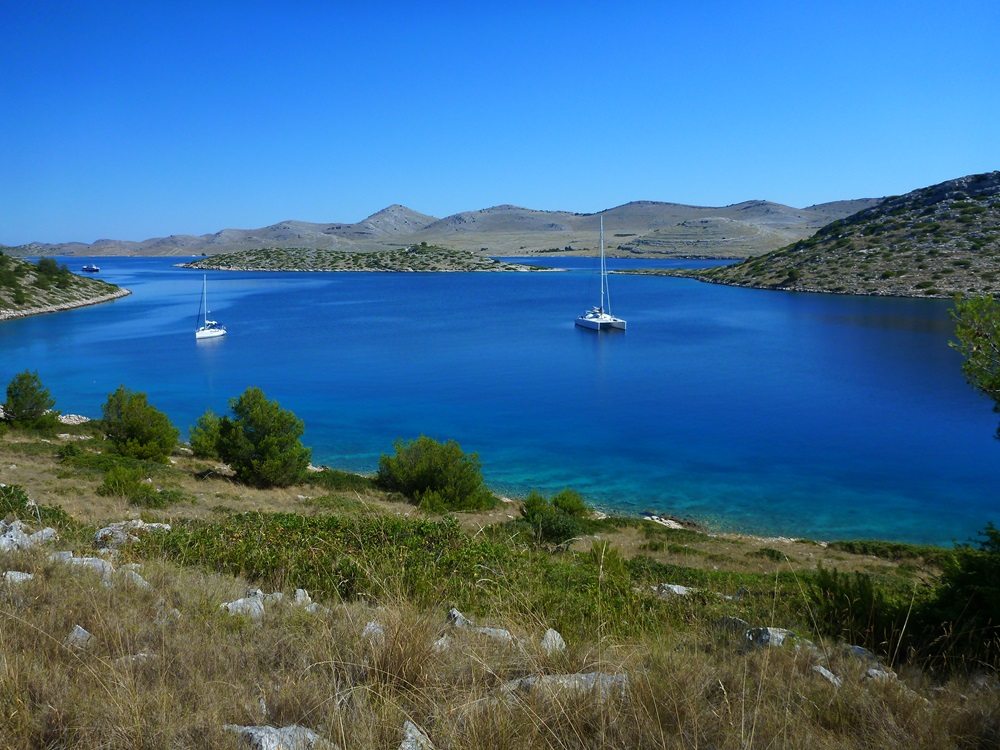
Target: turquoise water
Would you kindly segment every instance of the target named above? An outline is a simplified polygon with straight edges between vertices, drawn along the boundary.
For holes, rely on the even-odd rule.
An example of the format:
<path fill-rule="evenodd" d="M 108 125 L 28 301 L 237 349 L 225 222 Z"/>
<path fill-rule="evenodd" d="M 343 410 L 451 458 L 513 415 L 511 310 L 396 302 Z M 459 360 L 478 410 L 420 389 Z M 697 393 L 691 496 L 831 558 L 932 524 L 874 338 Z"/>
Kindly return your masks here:
<path fill-rule="evenodd" d="M 946 345 L 952 333 L 947 302 L 783 293 L 733 288 L 669 278 L 615 275 L 611 280 L 614 312 L 628 320 L 629 331 L 598 333 L 574 327 L 574 318 L 594 303 L 598 288 L 594 259 L 547 259 L 571 272 L 535 274 L 209 273 L 209 302 L 215 317 L 230 329 L 224 340 L 194 341 L 202 273 L 171 267 L 176 258 L 97 258 L 101 277 L 134 290 L 131 297 L 96 307 L 0 323 L 0 384 L 24 369 L 37 370 L 63 411 L 99 416 L 101 403 L 120 384 L 142 391 L 184 431 L 208 408 L 223 414 L 230 399 L 254 384 L 304 419 L 315 463 L 370 472 L 395 439 L 427 434 L 479 453 L 489 484 L 508 495 L 573 486 L 598 507 L 636 513 L 649 509 L 690 517 L 720 528 L 823 539 L 869 537 L 943 543 L 966 540 L 990 520 L 999 521 L 1000 444 L 990 403 L 963 382 L 958 355 Z M 611 268 L 664 264 L 611 260 Z M 91 260 L 71 258 L 71 269 Z"/>

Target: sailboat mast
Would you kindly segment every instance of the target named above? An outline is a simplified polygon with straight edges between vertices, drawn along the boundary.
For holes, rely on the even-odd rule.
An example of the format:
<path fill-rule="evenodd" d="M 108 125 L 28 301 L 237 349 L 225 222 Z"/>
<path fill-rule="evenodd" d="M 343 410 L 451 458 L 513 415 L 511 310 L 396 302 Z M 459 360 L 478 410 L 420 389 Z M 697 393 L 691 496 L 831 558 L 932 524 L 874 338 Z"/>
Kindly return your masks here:
<path fill-rule="evenodd" d="M 600 219 L 600 272 L 601 278 L 600 282 L 601 290 L 601 297 L 600 308 L 603 313 L 604 310 L 605 295 L 606 285 L 606 271 L 604 251 L 603 224 L 603 215 Z"/>

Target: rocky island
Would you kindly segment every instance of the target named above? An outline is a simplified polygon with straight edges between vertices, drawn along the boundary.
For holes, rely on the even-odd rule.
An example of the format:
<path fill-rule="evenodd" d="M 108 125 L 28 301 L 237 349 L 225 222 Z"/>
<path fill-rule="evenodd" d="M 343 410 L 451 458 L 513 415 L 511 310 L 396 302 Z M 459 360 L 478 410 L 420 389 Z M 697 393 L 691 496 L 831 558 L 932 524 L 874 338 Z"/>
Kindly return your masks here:
<path fill-rule="evenodd" d="M 399 272 L 486 272 L 541 271 L 551 269 L 506 262 L 468 251 L 452 250 L 422 244 L 417 246 L 393 250 L 362 252 L 348 252 L 325 249 L 293 248 L 266 248 L 217 255 L 178 265 L 185 268 L 242 271 L 336 271 Z"/>

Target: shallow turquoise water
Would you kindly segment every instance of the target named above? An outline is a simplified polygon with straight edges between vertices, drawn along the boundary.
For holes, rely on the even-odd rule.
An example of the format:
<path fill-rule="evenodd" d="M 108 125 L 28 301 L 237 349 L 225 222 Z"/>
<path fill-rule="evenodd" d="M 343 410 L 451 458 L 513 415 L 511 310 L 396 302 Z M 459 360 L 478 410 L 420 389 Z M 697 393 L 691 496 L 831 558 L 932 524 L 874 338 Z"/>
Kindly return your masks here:
<path fill-rule="evenodd" d="M 923 542 L 963 541 L 999 515 L 1000 450 L 991 405 L 963 382 L 959 357 L 946 345 L 952 333 L 947 302 L 781 293 L 703 284 L 689 280 L 616 275 L 610 280 L 615 313 L 628 319 L 629 331 L 598 334 L 575 327 L 572 320 L 597 300 L 596 260 L 546 259 L 572 272 L 535 274 L 209 274 L 209 306 L 231 332 L 223 340 L 195 342 L 193 332 L 201 289 L 201 273 L 171 267 L 175 259 L 98 258 L 102 277 L 134 290 L 127 299 L 85 309 L 0 323 L 0 384 L 24 369 L 37 370 L 62 411 L 99 416 L 101 403 L 120 384 L 143 391 L 185 431 L 207 407 L 224 413 L 229 399 L 255 384 L 304 419 L 315 463 L 370 472 L 395 439 L 428 434 L 479 453 L 489 483 L 509 494 L 574 487 L 597 506 L 630 513 L 650 509 L 691 517 L 724 528 L 825 539 L 873 536 Z M 655 264 L 612 260 L 611 268 Z M 89 261 L 73 257 L 71 268 Z"/>

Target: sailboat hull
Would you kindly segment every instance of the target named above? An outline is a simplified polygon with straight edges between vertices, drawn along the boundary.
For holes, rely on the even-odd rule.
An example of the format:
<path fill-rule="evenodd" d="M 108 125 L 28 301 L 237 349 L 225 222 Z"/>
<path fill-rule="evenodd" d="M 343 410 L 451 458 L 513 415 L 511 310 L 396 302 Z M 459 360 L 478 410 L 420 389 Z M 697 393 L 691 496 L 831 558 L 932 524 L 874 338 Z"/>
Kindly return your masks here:
<path fill-rule="evenodd" d="M 195 335 L 197 340 L 216 338 L 226 335 L 226 328 L 201 328 L 196 330 Z"/>

